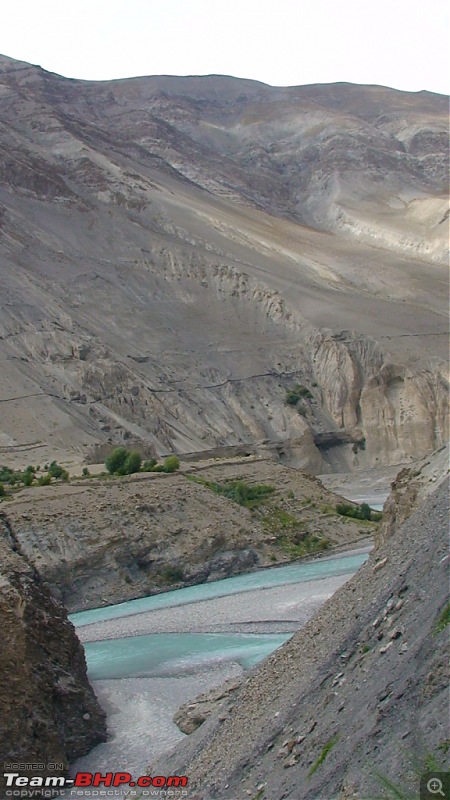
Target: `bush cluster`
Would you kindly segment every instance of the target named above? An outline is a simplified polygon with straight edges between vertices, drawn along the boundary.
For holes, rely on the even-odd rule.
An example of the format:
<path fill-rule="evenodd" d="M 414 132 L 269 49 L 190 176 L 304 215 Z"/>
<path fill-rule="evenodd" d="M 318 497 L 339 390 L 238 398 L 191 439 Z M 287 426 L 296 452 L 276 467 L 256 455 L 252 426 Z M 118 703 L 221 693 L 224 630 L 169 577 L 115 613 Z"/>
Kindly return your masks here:
<path fill-rule="evenodd" d="M 360 505 L 353 505 L 345 503 L 340 503 L 336 505 L 336 512 L 343 516 L 349 517 L 361 520 L 372 521 L 379 521 L 382 517 L 382 513 L 380 512 L 373 511 L 367 503 L 363 503 Z"/>
<path fill-rule="evenodd" d="M 275 491 L 275 487 L 270 485 L 260 484 L 248 484 L 243 480 L 227 481 L 222 484 L 205 480 L 194 476 L 187 476 L 192 480 L 206 486 L 216 493 L 224 496 L 233 501 L 250 509 L 254 508 L 262 503 L 268 495 Z"/>
<path fill-rule="evenodd" d="M 106 468 L 111 475 L 123 476 L 139 472 L 164 472 L 169 473 L 174 472 L 180 467 L 180 460 L 175 456 L 169 456 L 165 459 L 163 464 L 158 464 L 156 459 L 146 460 L 143 464 L 140 453 L 123 447 L 119 447 L 114 449 L 110 455 L 106 458 L 105 463 Z"/>
<path fill-rule="evenodd" d="M 286 391 L 285 402 L 288 405 L 296 406 L 302 398 L 311 399 L 314 397 L 310 390 L 306 387 L 299 384 L 296 384 L 294 387 Z"/>
<path fill-rule="evenodd" d="M 3 488 L 3 491 L 0 490 L 0 496 L 5 496 L 5 485 L 11 488 L 28 487 L 34 485 L 49 485 L 53 479 L 65 481 L 69 481 L 69 473 L 60 465 L 56 461 L 52 461 L 50 464 L 46 464 L 43 473 L 39 474 L 41 469 L 40 466 L 35 467 L 31 464 L 23 470 L 15 470 L 5 465 L 0 466 L 0 484 Z"/>

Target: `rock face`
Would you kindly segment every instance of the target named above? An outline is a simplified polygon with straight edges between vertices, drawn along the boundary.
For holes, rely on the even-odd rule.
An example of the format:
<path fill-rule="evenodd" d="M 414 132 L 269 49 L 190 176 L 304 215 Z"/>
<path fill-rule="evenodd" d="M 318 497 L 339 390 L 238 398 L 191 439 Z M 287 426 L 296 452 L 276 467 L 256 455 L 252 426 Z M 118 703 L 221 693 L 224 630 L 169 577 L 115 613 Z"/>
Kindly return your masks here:
<path fill-rule="evenodd" d="M 291 463 L 315 469 L 357 469 L 420 457 L 444 443 L 446 434 L 446 348 L 447 312 L 445 295 L 447 226 L 443 195 L 447 180 L 447 107 L 445 97 L 342 84 L 281 89 L 225 77 L 185 78 L 152 77 L 101 83 L 68 80 L 23 63 L 0 58 L 0 277 L 1 281 L 0 352 L 2 363 L 0 454 L 5 462 L 22 464 L 67 459 L 95 459 L 100 447 L 133 440 L 150 451 L 184 453 L 249 443 L 297 441 Z M 356 432 L 365 439 L 365 451 L 342 443 L 323 454 L 313 444 L 314 433 L 343 432 L 351 436 Z M 311 392 L 298 407 L 285 406 L 285 392 L 298 383 Z"/>
<path fill-rule="evenodd" d="M 360 522 L 339 516 L 336 512 L 338 497 L 325 489 L 317 479 L 267 460 L 240 459 L 235 463 L 193 465 L 183 474 L 143 474 L 129 478 L 85 481 L 63 486 L 39 487 L 22 492 L 8 503 L 8 511 L 21 549 L 34 564 L 53 592 L 72 611 L 111 604 L 181 586 L 226 577 L 259 567 L 287 562 L 301 555 L 299 547 L 306 533 L 329 542 L 330 547 L 345 546 L 373 535 L 377 525 L 363 526 Z M 260 509 L 252 511 L 191 480 L 188 476 L 211 481 L 242 480 L 249 484 L 267 484 L 275 490 Z"/>
<path fill-rule="evenodd" d="M 392 485 L 391 492 L 384 505 L 382 522 L 377 530 L 376 541 L 378 547 L 389 539 L 395 531 L 411 514 L 446 478 L 449 472 L 449 447 L 447 444 L 434 454 L 411 467 L 401 470 Z"/>
<path fill-rule="evenodd" d="M 67 616 L 66 609 L 52 597 L 48 588 L 21 552 L 6 516 L 0 512 L 0 621 L 2 633 L 0 660 L 1 689 L 0 694 L 0 761 L 4 762 L 63 765 L 62 769 L 52 768 L 32 774 L 65 774 L 69 762 L 86 753 L 96 744 L 106 739 L 106 726 L 105 717 L 87 680 L 84 651 Z"/>
<path fill-rule="evenodd" d="M 195 701 L 189 702 L 181 706 L 172 719 L 182 732 L 188 735 L 191 734 L 200 727 L 211 714 L 215 710 L 220 707 L 241 687 L 243 678 L 229 679 L 221 686 L 198 696 Z"/>
<path fill-rule="evenodd" d="M 171 756 L 163 757 L 150 769 L 190 775 L 191 789 L 202 797 L 224 800 L 247 795 L 298 800 L 346 800 L 381 796 L 384 778 L 391 781 L 402 794 L 417 793 L 419 778 L 411 764 L 422 774 L 432 759 L 446 770 L 448 743 L 447 695 L 448 675 L 448 555 L 447 541 L 448 505 L 448 481 L 444 482 L 391 536 L 358 573 L 323 606 L 315 617 L 289 642 L 251 672 L 242 686 Z"/>

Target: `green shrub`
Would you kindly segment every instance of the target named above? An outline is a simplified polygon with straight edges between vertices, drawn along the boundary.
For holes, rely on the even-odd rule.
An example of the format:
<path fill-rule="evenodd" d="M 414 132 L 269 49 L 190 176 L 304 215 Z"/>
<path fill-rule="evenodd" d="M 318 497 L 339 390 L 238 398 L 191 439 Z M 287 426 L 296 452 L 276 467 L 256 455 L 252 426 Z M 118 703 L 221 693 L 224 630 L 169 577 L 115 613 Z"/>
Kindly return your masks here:
<path fill-rule="evenodd" d="M 164 461 L 164 472 L 171 473 L 179 469 L 180 465 L 180 462 L 177 456 L 173 455 L 167 457 Z"/>
<path fill-rule="evenodd" d="M 82 471 L 82 477 L 84 477 L 85 478 L 90 477 L 90 472 L 88 468 L 86 467 L 84 467 Z"/>
<path fill-rule="evenodd" d="M 144 462 L 141 467 L 141 471 L 144 472 L 151 472 L 157 464 L 157 460 L 155 458 L 151 458 L 151 459 L 144 461 Z"/>
<path fill-rule="evenodd" d="M 6 466 L 2 465 L 4 466 L 0 466 L 0 481 L 4 483 L 10 483 L 11 476 L 13 475 L 13 470 L 12 470 Z"/>
<path fill-rule="evenodd" d="M 301 398 L 312 399 L 313 395 L 307 387 L 297 384 L 291 389 L 287 390 L 285 398 L 285 404 L 296 406 Z"/>
<path fill-rule="evenodd" d="M 361 519 L 370 520 L 371 518 L 371 511 L 370 506 L 366 503 L 365 502 L 360 505 L 360 509 Z"/>
<path fill-rule="evenodd" d="M 285 399 L 285 403 L 289 405 L 295 405 L 297 404 L 299 400 L 299 396 L 297 394 L 294 390 L 288 390 L 286 393 Z"/>
<path fill-rule="evenodd" d="M 26 487 L 31 486 L 33 482 L 34 478 L 34 473 L 27 471 L 23 474 L 23 482 Z"/>
<path fill-rule="evenodd" d="M 131 474 L 139 472 L 141 465 L 142 461 L 140 453 L 136 451 L 131 451 L 127 456 L 123 468 L 126 474 Z"/>
<path fill-rule="evenodd" d="M 275 491 L 275 487 L 269 485 L 259 484 L 251 485 L 242 480 L 228 481 L 223 484 L 214 484 L 213 490 L 233 501 L 250 509 L 255 507 L 265 500 L 268 495 Z"/>
<path fill-rule="evenodd" d="M 260 505 L 266 498 L 270 494 L 275 491 L 275 487 L 263 484 L 248 484 L 243 480 L 227 481 L 222 484 L 209 481 L 194 475 L 186 475 L 187 479 L 207 487 L 214 492 L 250 509 Z"/>
<path fill-rule="evenodd" d="M 3 483 L 0 483 L 0 497 L 6 496 L 5 495 L 5 489 Z"/>
<path fill-rule="evenodd" d="M 128 450 L 124 447 L 119 447 L 114 449 L 110 455 L 105 459 L 105 464 L 107 471 L 111 474 L 117 474 L 118 472 L 124 465 L 128 455 Z"/>
<path fill-rule="evenodd" d="M 372 521 L 379 521 L 382 517 L 381 512 L 373 511 L 367 503 L 363 503 L 360 505 L 355 505 L 347 503 L 340 503 L 336 505 L 336 512 L 343 516 L 361 520 Z"/>
<path fill-rule="evenodd" d="M 38 485 L 41 486 L 46 486 L 51 484 L 51 476 L 48 474 L 44 475 L 41 475 L 38 480 Z"/>
<path fill-rule="evenodd" d="M 61 478 L 64 472 L 65 472 L 62 466 L 58 465 L 56 461 L 52 461 L 49 466 L 48 470 L 48 474 L 56 479 Z"/>
<path fill-rule="evenodd" d="M 450 623 L 450 602 L 444 608 L 439 617 L 435 626 L 434 632 L 437 634 L 444 630 Z"/>
<path fill-rule="evenodd" d="M 157 465 L 153 467 L 152 471 L 155 472 L 166 472 L 165 466 L 161 464 L 157 464 Z"/>

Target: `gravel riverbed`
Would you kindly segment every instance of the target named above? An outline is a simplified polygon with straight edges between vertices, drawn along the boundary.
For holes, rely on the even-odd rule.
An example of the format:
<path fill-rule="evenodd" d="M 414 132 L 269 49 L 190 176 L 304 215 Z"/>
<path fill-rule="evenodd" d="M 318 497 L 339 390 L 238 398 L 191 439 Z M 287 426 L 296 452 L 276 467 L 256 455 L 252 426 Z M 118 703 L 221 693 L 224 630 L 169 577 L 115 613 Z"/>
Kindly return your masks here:
<path fill-rule="evenodd" d="M 130 678 L 94 681 L 93 685 L 102 705 L 108 713 L 109 739 L 73 764 L 73 771 L 130 771 L 134 777 L 144 773 L 150 761 L 185 738 L 171 719 L 179 706 L 205 691 L 221 684 L 227 679 L 243 674 L 242 666 L 233 661 L 198 665 L 198 669 L 179 676 Z M 78 627 L 77 633 L 81 641 L 88 642 L 154 633 L 192 632 L 279 633 L 299 630 L 325 601 L 350 577 L 350 574 L 299 583 L 262 588 L 173 607 L 159 609 Z M 71 798 L 89 798 L 89 793 L 70 794 Z M 123 790 L 117 790 L 113 797 L 120 798 L 127 796 Z M 344 554 L 367 552 L 369 548 L 361 548 Z"/>

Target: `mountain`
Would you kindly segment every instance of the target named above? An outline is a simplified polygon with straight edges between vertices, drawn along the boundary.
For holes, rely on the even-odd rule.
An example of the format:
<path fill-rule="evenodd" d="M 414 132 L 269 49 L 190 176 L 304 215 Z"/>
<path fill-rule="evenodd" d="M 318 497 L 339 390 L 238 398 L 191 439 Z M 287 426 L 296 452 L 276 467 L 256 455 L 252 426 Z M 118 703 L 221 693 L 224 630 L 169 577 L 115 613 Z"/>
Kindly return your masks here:
<path fill-rule="evenodd" d="M 339 84 L 278 88 L 225 76 L 136 78 L 98 83 L 66 79 L 22 62 L 0 56 L 0 356 L 2 363 L 0 455 L 5 463 L 100 460 L 111 445 L 126 440 L 152 452 L 194 452 L 239 445 L 281 444 L 287 462 L 319 471 L 396 463 L 426 454 L 443 442 L 447 434 L 446 289 L 448 138 L 446 97 L 424 92 L 409 94 L 381 87 Z M 309 392 L 298 406 L 286 404 L 286 392 L 298 385 Z"/>

